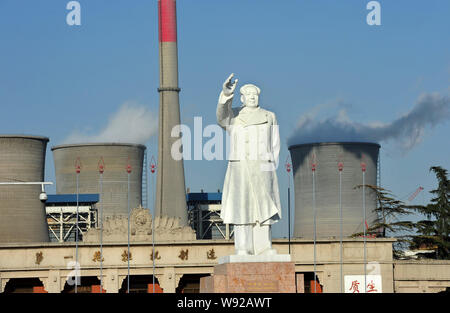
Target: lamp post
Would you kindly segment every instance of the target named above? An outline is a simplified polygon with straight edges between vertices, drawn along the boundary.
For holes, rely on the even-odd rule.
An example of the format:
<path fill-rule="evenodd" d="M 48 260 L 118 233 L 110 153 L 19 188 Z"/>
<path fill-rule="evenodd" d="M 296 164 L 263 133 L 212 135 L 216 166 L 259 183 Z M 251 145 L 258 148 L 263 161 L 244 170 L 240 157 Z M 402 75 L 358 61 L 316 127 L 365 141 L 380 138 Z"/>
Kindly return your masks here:
<path fill-rule="evenodd" d="M 101 157 L 98 164 L 98 168 L 100 177 L 100 199 L 101 203 L 100 210 L 100 292 L 103 293 L 103 175 L 105 168 L 105 164 L 103 158 L 104 157 Z"/>
<path fill-rule="evenodd" d="M 288 249 L 289 255 L 291 252 L 291 241 L 290 243 L 291 236 L 291 232 L 290 228 L 291 224 L 290 217 L 291 219 L 290 200 L 290 180 L 291 164 L 286 159 L 286 164 L 285 164 L 288 180 L 288 194 L 287 192 L 288 198 Z"/>
<path fill-rule="evenodd" d="M 316 293 L 317 278 L 316 269 L 316 255 L 317 257 L 316 248 L 316 220 L 317 216 L 316 207 L 316 201 L 315 186 L 316 188 L 315 179 L 315 173 L 317 164 L 315 159 L 315 155 L 313 155 L 313 158 L 311 163 L 312 179 L 312 192 L 313 200 L 312 198 L 313 210 L 313 226 L 314 254 L 313 259 L 314 257 L 314 293 Z"/>
<path fill-rule="evenodd" d="M 367 275 L 366 270 L 367 272 L 366 265 L 366 258 L 367 260 L 366 249 L 366 211 L 365 190 L 365 180 L 366 164 L 362 160 L 361 164 L 362 176 L 362 191 L 363 211 L 363 238 L 363 242 L 364 242 L 363 246 L 364 272 L 364 292 L 366 292 L 367 284 L 366 279 L 367 281 Z"/>
<path fill-rule="evenodd" d="M 153 268 L 152 283 L 153 293 L 155 293 L 155 257 L 156 259 L 155 252 L 155 231 L 154 227 L 155 213 L 155 191 L 156 187 L 155 180 L 155 176 L 156 168 L 157 168 L 155 160 L 153 156 L 152 155 L 151 162 L 152 183 L 153 195 L 153 202 L 152 223 L 152 264 Z"/>
<path fill-rule="evenodd" d="M 76 258 L 76 265 L 78 269 L 78 245 L 79 227 L 78 223 L 79 217 L 79 175 L 81 171 L 81 163 L 80 158 L 77 158 L 75 162 L 76 178 L 76 219 L 75 223 L 76 235 L 75 242 L 76 240 L 76 255 L 75 260 Z M 75 284 L 75 293 L 77 293 L 78 279 L 78 271 L 76 271 Z"/>
<path fill-rule="evenodd" d="M 128 232 L 127 236 L 128 240 L 127 249 L 128 247 L 127 264 L 128 269 L 127 276 L 127 293 L 131 292 L 130 291 L 130 216 L 131 218 L 130 209 L 130 176 L 132 169 L 130 164 L 128 160 L 127 168 L 126 166 L 127 174 L 127 183 L 128 197 L 127 195 L 128 203 Z"/>
<path fill-rule="evenodd" d="M 342 176 L 343 166 L 344 168 L 343 162 L 338 162 L 339 180 L 339 210 L 340 232 L 340 288 L 342 294 L 343 292 L 343 222 L 342 201 Z"/>

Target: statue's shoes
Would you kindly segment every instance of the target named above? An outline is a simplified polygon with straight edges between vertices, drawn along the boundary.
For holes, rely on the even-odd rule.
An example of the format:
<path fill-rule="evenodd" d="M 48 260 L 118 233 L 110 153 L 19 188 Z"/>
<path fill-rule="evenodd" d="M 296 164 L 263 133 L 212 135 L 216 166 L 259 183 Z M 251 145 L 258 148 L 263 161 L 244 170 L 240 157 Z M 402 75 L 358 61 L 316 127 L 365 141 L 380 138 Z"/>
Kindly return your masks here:
<path fill-rule="evenodd" d="M 243 250 L 238 250 L 236 253 L 236 255 L 249 255 L 251 254 L 247 252 L 249 251 Z"/>
<path fill-rule="evenodd" d="M 277 255 L 277 251 L 274 249 L 268 249 L 266 250 L 265 250 L 258 255 Z"/>

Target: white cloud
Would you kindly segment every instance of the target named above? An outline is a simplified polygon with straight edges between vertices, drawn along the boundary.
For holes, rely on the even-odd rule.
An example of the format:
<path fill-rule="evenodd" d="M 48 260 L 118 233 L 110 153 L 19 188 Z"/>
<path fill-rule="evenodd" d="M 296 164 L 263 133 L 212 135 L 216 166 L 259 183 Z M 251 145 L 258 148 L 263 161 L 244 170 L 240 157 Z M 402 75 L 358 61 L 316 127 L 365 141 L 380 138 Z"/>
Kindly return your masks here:
<path fill-rule="evenodd" d="M 107 126 L 101 130 L 96 134 L 88 134 L 79 130 L 74 130 L 64 141 L 64 143 L 80 143 L 103 142 L 140 143 L 138 144 L 143 144 L 149 140 L 153 135 L 157 133 L 158 127 L 158 120 L 157 113 L 152 112 L 143 105 L 134 104 L 127 102 L 121 106 L 119 110 L 110 117 Z"/>

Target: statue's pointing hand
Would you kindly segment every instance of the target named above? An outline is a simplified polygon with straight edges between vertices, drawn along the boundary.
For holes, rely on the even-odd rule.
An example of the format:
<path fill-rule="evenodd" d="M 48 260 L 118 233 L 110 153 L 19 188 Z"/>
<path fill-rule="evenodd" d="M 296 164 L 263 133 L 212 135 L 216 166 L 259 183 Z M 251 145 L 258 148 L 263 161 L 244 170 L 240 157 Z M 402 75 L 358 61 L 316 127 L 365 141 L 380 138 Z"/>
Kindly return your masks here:
<path fill-rule="evenodd" d="M 234 93 L 234 91 L 237 85 L 238 79 L 235 79 L 233 83 L 232 80 L 233 76 L 234 78 L 234 73 L 232 73 L 226 80 L 223 85 L 223 92 L 225 96 L 229 96 Z"/>

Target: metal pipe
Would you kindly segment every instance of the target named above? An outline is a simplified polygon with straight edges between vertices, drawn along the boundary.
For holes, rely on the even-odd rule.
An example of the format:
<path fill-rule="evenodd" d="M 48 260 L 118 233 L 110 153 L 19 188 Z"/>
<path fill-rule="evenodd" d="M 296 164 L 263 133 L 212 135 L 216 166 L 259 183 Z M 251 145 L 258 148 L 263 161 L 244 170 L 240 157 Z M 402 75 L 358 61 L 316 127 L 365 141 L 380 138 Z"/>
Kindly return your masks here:
<path fill-rule="evenodd" d="M 64 220 L 63 215 L 64 217 L 63 213 L 63 209 L 61 207 L 60 211 L 59 226 L 60 230 L 59 231 L 59 242 L 64 242 L 64 237 L 63 230 Z"/>
<path fill-rule="evenodd" d="M 52 182 L 0 182 L 0 185 L 51 185 L 54 183 Z"/>

